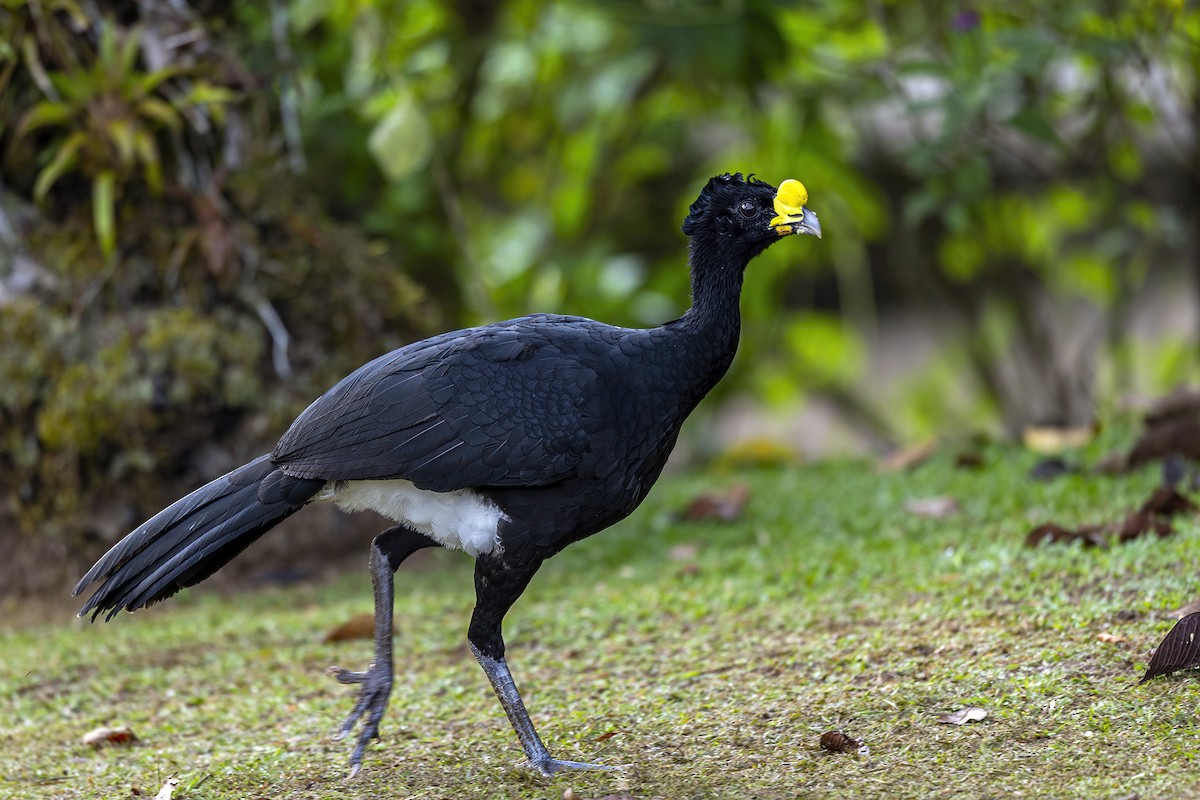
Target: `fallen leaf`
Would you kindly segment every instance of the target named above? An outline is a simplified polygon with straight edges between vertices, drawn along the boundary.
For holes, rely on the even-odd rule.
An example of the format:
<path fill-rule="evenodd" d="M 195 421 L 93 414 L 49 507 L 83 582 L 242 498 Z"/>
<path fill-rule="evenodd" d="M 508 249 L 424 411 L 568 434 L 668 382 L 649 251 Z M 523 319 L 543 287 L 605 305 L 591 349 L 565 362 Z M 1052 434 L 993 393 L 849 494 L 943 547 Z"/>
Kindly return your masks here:
<path fill-rule="evenodd" d="M 1078 471 L 1078 469 L 1060 457 L 1052 456 L 1040 460 L 1029 472 L 1029 477 L 1034 480 L 1049 481 Z"/>
<path fill-rule="evenodd" d="M 1185 616 L 1195 613 L 1200 612 L 1200 599 L 1196 599 L 1168 613 L 1166 616 L 1178 620 Z"/>
<path fill-rule="evenodd" d="M 365 639 L 373 639 L 375 624 L 373 615 L 364 613 L 353 616 L 345 622 L 329 630 L 324 636 L 323 643 L 333 643 L 345 641 Z"/>
<path fill-rule="evenodd" d="M 1124 473 L 1128 467 L 1128 460 L 1127 455 L 1123 452 L 1111 452 L 1099 460 L 1094 467 L 1094 471 L 1101 474 L 1114 475 L 1118 475 Z"/>
<path fill-rule="evenodd" d="M 139 740 L 128 725 L 119 727 L 99 727 L 84 734 L 82 738 L 82 744 L 97 747 L 108 745 L 125 745 L 134 743 Z"/>
<path fill-rule="evenodd" d="M 172 795 L 174 788 L 178 785 L 179 781 L 177 778 L 169 778 L 163 785 L 159 791 L 155 796 L 154 800 L 172 800 Z"/>
<path fill-rule="evenodd" d="M 984 458 L 978 453 L 970 451 L 964 451 L 956 454 L 954 460 L 954 464 L 956 468 L 961 469 L 977 470 L 982 468 L 985 464 Z"/>
<path fill-rule="evenodd" d="M 753 437 L 738 442 L 721 453 L 717 459 L 719 466 L 727 468 L 766 466 L 782 466 L 795 465 L 800 459 L 796 449 L 777 438 Z"/>
<path fill-rule="evenodd" d="M 1145 673 L 1138 683 L 1144 683 L 1155 677 L 1185 669 L 1200 666 L 1200 613 L 1193 613 L 1181 618 L 1166 635 L 1155 650 Z"/>
<path fill-rule="evenodd" d="M 953 497 L 945 496 L 937 496 L 925 498 L 916 498 L 905 501 L 904 510 L 916 516 L 939 519 L 948 517 L 958 513 L 960 509 L 958 502 Z"/>
<path fill-rule="evenodd" d="M 869 755 L 869 749 L 863 741 L 852 738 L 839 731 L 830 731 L 825 733 L 820 737 L 819 744 L 820 748 L 831 752 L 852 753 L 864 756 Z"/>
<path fill-rule="evenodd" d="M 1041 545 L 1079 541 L 1086 547 L 1095 547 L 1106 548 L 1108 543 L 1108 536 L 1103 533 L 1103 526 L 1085 526 L 1078 529 L 1068 529 L 1056 523 L 1046 523 L 1035 528 L 1026 536 L 1025 547 L 1036 547 Z"/>
<path fill-rule="evenodd" d="M 1035 547 L 1041 544 L 1080 541 L 1086 547 L 1106 547 L 1114 538 L 1120 543 L 1125 543 L 1149 533 L 1165 538 L 1174 532 L 1169 518 L 1184 512 L 1195 512 L 1197 506 L 1170 486 L 1162 486 L 1157 489 L 1145 503 L 1122 521 L 1082 526 L 1076 529 L 1070 529 L 1056 523 L 1046 523 L 1035 528 L 1027 535 L 1025 543 L 1027 547 Z"/>
<path fill-rule="evenodd" d="M 1060 452 L 1067 449 L 1079 448 L 1090 442 L 1095 433 L 1095 426 L 1090 425 L 1071 427 L 1039 426 L 1027 426 L 1022 433 L 1022 439 L 1026 448 L 1035 452 L 1051 454 Z"/>
<path fill-rule="evenodd" d="M 876 467 L 876 471 L 882 473 L 894 472 L 914 469 L 924 463 L 935 454 L 937 447 L 937 439 L 931 439 L 919 444 L 893 451 L 878 461 Z"/>
<path fill-rule="evenodd" d="M 1127 638 L 1123 636 L 1106 632 L 1101 632 L 1096 637 L 1099 642 L 1114 644 L 1128 642 Z"/>
<path fill-rule="evenodd" d="M 1128 454 L 1127 467 L 1133 469 L 1145 463 L 1174 456 L 1182 456 L 1193 459 L 1200 458 L 1200 391 L 1191 390 L 1174 393 L 1160 400 L 1145 413 L 1145 429 Z"/>
<path fill-rule="evenodd" d="M 1159 486 L 1151 497 L 1141 508 L 1143 512 L 1169 516 L 1187 512 L 1193 512 L 1197 510 L 1197 506 L 1170 486 Z"/>
<path fill-rule="evenodd" d="M 987 718 L 988 713 L 985 709 L 977 707 L 967 707 L 939 717 L 937 721 L 940 723 L 956 725 L 962 725 L 968 722 L 978 722 Z"/>
<path fill-rule="evenodd" d="M 681 517 L 688 521 L 700 521 L 713 520 L 725 522 L 733 522 L 740 518 L 750 495 L 749 485 L 740 483 L 730 487 L 725 493 L 703 493 L 694 498 L 684 510 Z"/>
<path fill-rule="evenodd" d="M 668 552 L 668 556 L 675 561 L 691 561 L 695 559 L 698 554 L 699 548 L 695 543 L 684 543 L 671 548 Z"/>
<path fill-rule="evenodd" d="M 605 741 L 622 732 L 619 730 L 611 730 L 594 738 L 593 741 L 598 742 Z"/>

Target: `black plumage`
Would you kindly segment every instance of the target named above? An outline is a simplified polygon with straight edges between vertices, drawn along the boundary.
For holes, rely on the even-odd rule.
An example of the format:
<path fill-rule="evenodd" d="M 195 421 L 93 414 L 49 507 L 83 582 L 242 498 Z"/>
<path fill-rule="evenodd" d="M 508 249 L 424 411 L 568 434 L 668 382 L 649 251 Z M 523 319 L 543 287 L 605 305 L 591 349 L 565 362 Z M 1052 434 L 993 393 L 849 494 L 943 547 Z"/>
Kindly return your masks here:
<path fill-rule="evenodd" d="M 331 500 L 350 510 L 373 508 L 400 523 L 373 541 L 370 563 L 376 603 L 375 660 L 366 672 L 335 671 L 341 682 L 363 684 L 354 709 L 340 730 L 343 737 L 366 715 L 351 761 L 357 772 L 365 745 L 376 736 L 391 688 L 393 572 L 414 551 L 437 544 L 462 548 L 476 557 L 476 604 L 468 631 L 469 644 L 490 680 L 533 766 L 545 774 L 590 765 L 553 759 L 538 738 L 505 663 L 501 621 L 546 557 L 626 516 L 644 499 L 666 462 L 685 419 L 730 367 L 740 332 L 739 300 L 744 270 L 751 259 L 785 234 L 821 232 L 801 184 L 790 180 L 779 188 L 738 174 L 713 177 L 690 209 L 682 229 L 689 238 L 693 307 L 680 319 L 652 329 L 625 329 L 578 317 L 539 314 L 437 336 L 396 350 L 361 367 L 324 394 L 298 417 L 271 452 L 204 486 L 161 512 L 125 537 L 82 578 L 74 592 L 101 581 L 80 614 L 108 615 L 153 603 L 209 576 L 273 526 L 312 500 Z"/>

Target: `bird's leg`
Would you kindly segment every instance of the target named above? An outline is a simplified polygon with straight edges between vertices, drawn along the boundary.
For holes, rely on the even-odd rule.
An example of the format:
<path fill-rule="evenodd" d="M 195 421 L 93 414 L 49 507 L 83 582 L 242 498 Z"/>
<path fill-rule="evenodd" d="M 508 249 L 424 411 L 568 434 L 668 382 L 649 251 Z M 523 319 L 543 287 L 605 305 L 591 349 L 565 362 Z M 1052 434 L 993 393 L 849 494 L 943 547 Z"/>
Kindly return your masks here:
<path fill-rule="evenodd" d="M 506 565 L 497 557 L 487 555 L 477 558 L 475 576 L 477 603 L 472 615 L 468 637 L 471 649 L 488 678 L 532 766 L 545 777 L 566 769 L 606 770 L 615 768 L 600 765 L 557 759 L 551 756 L 538 734 L 519 693 L 504 656 L 504 644 L 501 630 L 503 617 L 528 584 L 541 562 L 516 566 Z"/>
<path fill-rule="evenodd" d="M 366 671 L 356 672 L 332 666 L 326 671 L 342 684 L 362 684 L 356 702 L 334 739 L 340 740 L 349 735 L 360 718 L 366 713 L 366 718 L 360 731 L 350 761 L 352 778 L 360 770 L 364 749 L 371 739 L 378 738 L 378 726 L 387 706 L 393 682 L 393 635 L 394 573 L 405 559 L 415 551 L 438 544 L 424 535 L 403 527 L 394 527 L 373 539 L 369 561 L 374 597 L 374 659 Z"/>

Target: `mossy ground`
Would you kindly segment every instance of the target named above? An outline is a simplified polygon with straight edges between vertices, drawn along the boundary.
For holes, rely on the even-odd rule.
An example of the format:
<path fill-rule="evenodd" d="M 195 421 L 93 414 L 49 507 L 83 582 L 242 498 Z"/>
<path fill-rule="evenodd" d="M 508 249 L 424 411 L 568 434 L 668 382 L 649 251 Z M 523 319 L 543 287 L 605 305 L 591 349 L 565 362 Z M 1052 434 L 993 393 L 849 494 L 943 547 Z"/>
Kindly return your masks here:
<path fill-rule="evenodd" d="M 371 605 L 366 571 L 324 584 L 230 595 L 195 589 L 160 607 L 100 627 L 10 608 L 0 642 L 0 796 L 28 798 L 153 797 L 167 777 L 178 777 L 175 798 L 558 798 L 568 787 L 580 798 L 626 793 L 639 798 L 763 797 L 933 798 L 944 797 L 1166 798 L 1200 796 L 1200 682 L 1188 673 L 1137 686 L 1149 652 L 1173 622 L 1164 613 L 1198 596 L 1200 524 L 1182 520 L 1174 538 L 1141 540 L 1106 551 L 1064 546 L 1025 550 L 1022 537 L 1038 521 L 1087 522 L 1119 517 L 1146 497 L 1159 478 L 1153 468 L 1124 478 L 1078 475 L 1043 484 L 1026 477 L 1034 455 L 994 447 L 979 470 L 956 469 L 948 452 L 911 473 L 879 475 L 862 462 L 668 477 L 633 519 L 550 560 L 508 619 L 510 661 L 544 739 L 558 756 L 628 766 L 623 772 L 573 774 L 550 781 L 522 769 L 516 739 L 463 641 L 472 599 L 469 559 L 441 552 L 403 568 L 397 580 L 398 642 L 397 681 L 381 742 L 369 748 L 361 776 L 346 780 L 347 745 L 328 738 L 351 704 L 351 692 L 323 676 L 330 663 L 361 669 L 370 658 L 368 641 L 323 644 L 322 633 Z M 745 515 L 737 522 L 681 522 L 675 512 L 697 493 L 743 481 L 752 489 Z M 95 725 L 130 724 L 143 743 L 92 751 L 79 738 Z M 953 495 L 962 511 L 946 519 L 919 518 L 902 510 L 907 498 Z M 836 729 L 867 741 L 869 757 L 819 750 L 820 733 Z M 968 704 L 988 709 L 987 720 L 958 727 L 937 723 L 937 717 Z M 1114 644 L 1097 639 L 1103 632 L 1128 639 Z"/>

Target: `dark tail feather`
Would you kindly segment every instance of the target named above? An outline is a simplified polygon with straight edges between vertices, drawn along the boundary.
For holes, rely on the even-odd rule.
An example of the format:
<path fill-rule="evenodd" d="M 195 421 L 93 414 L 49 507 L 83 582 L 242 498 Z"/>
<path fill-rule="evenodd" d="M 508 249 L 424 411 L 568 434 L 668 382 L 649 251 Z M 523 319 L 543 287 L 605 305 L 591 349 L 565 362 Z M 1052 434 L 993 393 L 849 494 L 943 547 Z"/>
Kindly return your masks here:
<path fill-rule="evenodd" d="M 134 530 L 105 554 L 77 584 L 72 594 L 78 595 L 94 581 L 104 580 L 99 588 L 87 601 L 79 615 L 91 613 L 93 620 L 105 611 L 109 620 L 123 608 L 131 611 L 166 598 L 209 577 L 276 524 L 299 509 L 324 486 L 324 480 L 295 478 L 285 475 L 264 455 L 182 498 Z"/>

